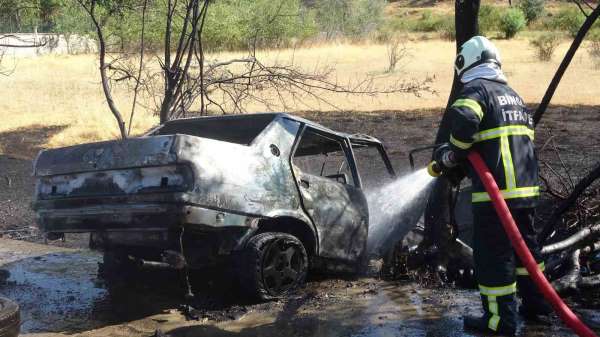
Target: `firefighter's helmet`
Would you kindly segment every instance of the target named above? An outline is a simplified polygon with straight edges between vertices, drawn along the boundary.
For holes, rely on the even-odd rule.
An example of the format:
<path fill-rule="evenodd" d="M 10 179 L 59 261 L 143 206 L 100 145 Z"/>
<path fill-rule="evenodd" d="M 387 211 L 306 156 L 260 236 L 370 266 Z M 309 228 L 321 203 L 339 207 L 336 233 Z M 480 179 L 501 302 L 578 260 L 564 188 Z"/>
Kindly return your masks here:
<path fill-rule="evenodd" d="M 459 50 L 458 54 L 455 61 L 455 70 L 460 78 L 464 73 L 466 71 L 478 65 L 485 63 L 494 63 L 499 66 L 501 65 L 500 58 L 500 53 L 493 43 L 483 36 L 476 36 L 463 43 Z"/>

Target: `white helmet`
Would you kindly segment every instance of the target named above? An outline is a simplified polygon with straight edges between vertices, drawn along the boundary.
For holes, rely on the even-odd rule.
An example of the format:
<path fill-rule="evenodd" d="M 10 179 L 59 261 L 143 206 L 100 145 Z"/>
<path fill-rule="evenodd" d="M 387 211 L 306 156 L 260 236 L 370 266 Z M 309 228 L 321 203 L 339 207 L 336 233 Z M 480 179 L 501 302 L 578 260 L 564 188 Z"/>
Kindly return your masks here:
<path fill-rule="evenodd" d="M 475 36 L 462 44 L 455 61 L 455 69 L 459 78 L 464 74 L 464 72 L 478 65 L 485 63 L 494 63 L 501 67 L 500 53 L 493 43 L 483 36 Z"/>

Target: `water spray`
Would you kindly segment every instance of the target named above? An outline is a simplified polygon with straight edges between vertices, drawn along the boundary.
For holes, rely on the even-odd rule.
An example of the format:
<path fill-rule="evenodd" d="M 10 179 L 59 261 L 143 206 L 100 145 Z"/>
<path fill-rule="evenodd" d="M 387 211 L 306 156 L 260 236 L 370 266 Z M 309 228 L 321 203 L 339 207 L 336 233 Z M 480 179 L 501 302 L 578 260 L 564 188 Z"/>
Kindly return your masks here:
<path fill-rule="evenodd" d="M 376 189 L 367 191 L 366 196 L 369 207 L 369 233 L 367 246 L 370 254 L 379 256 L 389 250 L 394 244 L 402 239 L 415 225 L 423 213 L 426 204 L 429 188 L 434 178 L 429 175 L 426 168 L 422 168 Z"/>

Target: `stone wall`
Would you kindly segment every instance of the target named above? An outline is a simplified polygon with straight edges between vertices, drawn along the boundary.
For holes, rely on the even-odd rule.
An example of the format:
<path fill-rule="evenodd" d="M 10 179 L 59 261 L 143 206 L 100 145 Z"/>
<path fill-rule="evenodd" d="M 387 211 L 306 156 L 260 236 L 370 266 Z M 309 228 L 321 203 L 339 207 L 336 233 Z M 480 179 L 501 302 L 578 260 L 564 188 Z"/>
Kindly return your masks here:
<path fill-rule="evenodd" d="M 0 44 L 19 46 L 40 45 L 37 47 L 28 48 L 24 47 L 0 47 L 0 53 L 5 56 L 24 57 L 32 57 L 51 54 L 59 55 L 64 54 L 78 54 L 93 53 L 97 52 L 97 45 L 96 41 L 88 37 L 74 34 L 66 36 L 67 35 L 39 33 L 21 33 L 11 34 L 13 33 L 4 34 L 0 33 L 0 37 L 5 36 L 0 40 Z"/>

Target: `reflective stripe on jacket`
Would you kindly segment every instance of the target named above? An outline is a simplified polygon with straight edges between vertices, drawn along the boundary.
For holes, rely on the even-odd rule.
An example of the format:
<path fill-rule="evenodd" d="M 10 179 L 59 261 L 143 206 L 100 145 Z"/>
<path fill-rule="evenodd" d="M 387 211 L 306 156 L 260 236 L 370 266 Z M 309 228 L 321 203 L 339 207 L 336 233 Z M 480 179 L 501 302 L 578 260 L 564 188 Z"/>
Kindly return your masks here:
<path fill-rule="evenodd" d="M 451 106 L 453 119 L 450 140 L 451 146 L 459 158 L 464 158 L 471 149 L 478 151 L 482 156 L 495 178 L 508 205 L 515 208 L 535 207 L 539 195 L 538 166 L 533 144 L 534 136 L 533 120 L 521 97 L 505 83 L 483 79 L 477 79 L 465 84 L 457 99 Z M 490 199 L 477 175 L 469 167 L 469 174 L 473 183 L 473 191 L 472 200 L 473 204 L 490 202 Z"/>

